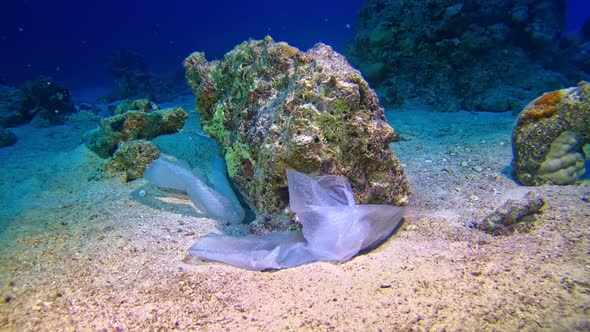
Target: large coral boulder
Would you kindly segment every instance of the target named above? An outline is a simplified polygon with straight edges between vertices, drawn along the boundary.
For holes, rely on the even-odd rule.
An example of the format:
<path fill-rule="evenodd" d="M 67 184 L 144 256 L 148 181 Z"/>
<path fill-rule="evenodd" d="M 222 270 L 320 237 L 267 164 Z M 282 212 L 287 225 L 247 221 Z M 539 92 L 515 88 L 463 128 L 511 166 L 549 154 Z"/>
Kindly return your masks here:
<path fill-rule="evenodd" d="M 590 83 L 583 81 L 576 87 L 548 92 L 537 98 L 527 105 L 519 115 L 512 135 L 513 159 L 513 175 L 518 182 L 525 185 L 538 185 L 546 183 L 557 184 L 573 184 L 580 180 L 585 171 L 585 159 L 590 156 L 585 156 L 583 146 L 590 143 Z"/>
<path fill-rule="evenodd" d="M 305 53 L 282 42 L 276 43 L 268 36 L 265 40 L 244 42 L 228 53 L 222 61 L 207 62 L 203 53 L 194 53 L 185 60 L 186 76 L 196 97 L 197 109 L 204 131 L 216 139 L 226 162 L 229 175 L 256 212 L 274 214 L 282 212 L 288 205 L 287 169 L 293 169 L 313 175 L 344 175 L 350 179 L 358 203 L 405 205 L 409 194 L 409 186 L 401 165 L 388 146 L 397 136 L 386 121 L 375 94 L 357 70 L 353 69 L 343 57 L 324 44 L 319 44 Z"/>

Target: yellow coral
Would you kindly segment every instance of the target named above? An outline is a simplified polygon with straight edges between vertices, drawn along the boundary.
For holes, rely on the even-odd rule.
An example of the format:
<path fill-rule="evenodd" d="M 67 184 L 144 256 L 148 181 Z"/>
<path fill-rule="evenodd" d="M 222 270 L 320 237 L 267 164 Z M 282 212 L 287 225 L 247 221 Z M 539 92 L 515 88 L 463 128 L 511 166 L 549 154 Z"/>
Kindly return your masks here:
<path fill-rule="evenodd" d="M 293 58 L 300 52 L 299 49 L 295 48 L 284 42 L 278 42 L 277 45 L 278 47 L 281 51 L 284 54 L 289 58 Z"/>
<path fill-rule="evenodd" d="M 580 139 L 574 132 L 568 131 L 563 131 L 551 144 L 550 149 L 545 158 L 538 171 L 538 176 L 553 184 L 563 185 L 568 184 L 572 184 L 578 181 L 585 173 L 584 161 L 584 157 L 579 149 Z"/>

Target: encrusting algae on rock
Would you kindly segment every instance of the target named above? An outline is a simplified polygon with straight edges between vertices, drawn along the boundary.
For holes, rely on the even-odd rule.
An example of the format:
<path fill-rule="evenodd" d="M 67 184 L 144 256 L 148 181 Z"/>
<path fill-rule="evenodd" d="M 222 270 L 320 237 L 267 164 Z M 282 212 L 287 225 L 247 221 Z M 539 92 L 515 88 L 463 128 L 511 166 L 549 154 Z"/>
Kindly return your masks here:
<path fill-rule="evenodd" d="M 107 158 L 112 156 L 115 152 L 119 143 L 140 139 L 151 139 L 160 135 L 178 132 L 188 118 L 188 114 L 180 107 L 161 109 L 157 108 L 140 110 L 126 110 L 119 114 L 103 119 L 98 127 L 87 134 L 85 138 L 87 147 L 102 158 Z"/>
<path fill-rule="evenodd" d="M 106 169 L 113 172 L 123 172 L 125 182 L 140 178 L 147 167 L 159 157 L 160 153 L 157 146 L 149 140 L 165 134 L 170 134 L 178 132 L 188 119 L 188 113 L 180 107 L 161 109 L 159 105 L 146 99 L 127 100 L 118 105 L 114 116 L 102 119 L 98 127 L 85 135 L 86 146 L 101 158 L 108 158 Z"/>
<path fill-rule="evenodd" d="M 207 62 L 203 53 L 193 53 L 185 60 L 186 76 L 196 98 L 197 111 L 205 132 L 215 138 L 226 161 L 229 176 L 257 213 L 280 214 L 288 205 L 286 169 L 293 169 L 313 175 L 340 175 L 348 177 L 351 181 L 354 194 L 359 204 L 405 205 L 410 192 L 409 185 L 402 168 L 389 146 L 397 135 L 386 121 L 376 95 L 359 73 L 349 65 L 345 58 L 324 44 L 319 44 L 305 53 L 285 43 L 273 41 L 269 36 L 262 40 L 250 40 L 239 45 L 220 61 Z"/>

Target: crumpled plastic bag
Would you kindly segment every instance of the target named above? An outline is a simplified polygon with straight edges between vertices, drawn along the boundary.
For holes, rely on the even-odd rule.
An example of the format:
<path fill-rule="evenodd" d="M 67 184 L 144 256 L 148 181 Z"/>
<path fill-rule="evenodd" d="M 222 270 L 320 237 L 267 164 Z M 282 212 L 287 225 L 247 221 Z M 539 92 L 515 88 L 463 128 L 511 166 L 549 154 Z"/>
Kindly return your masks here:
<path fill-rule="evenodd" d="M 242 223 L 245 215 L 245 212 L 232 190 L 227 178 L 224 173 L 225 165 L 221 162 L 214 168 L 212 176 L 215 180 L 210 186 L 203 177 L 197 170 L 191 170 L 187 163 L 180 161 L 171 159 L 162 155 L 149 166 L 142 176 L 153 185 L 164 188 L 178 190 L 186 192 L 195 206 L 209 216 L 221 220 L 234 224 Z"/>
<path fill-rule="evenodd" d="M 287 170 L 291 210 L 296 213 L 303 231 L 277 232 L 262 236 L 233 237 L 214 234 L 209 234 L 202 237 L 188 250 L 191 255 L 204 259 L 221 262 L 252 270 L 284 269 L 316 261 L 348 261 L 362 250 L 372 248 L 380 243 L 394 231 L 401 221 L 405 208 L 385 205 L 356 205 L 349 181 L 346 177 L 328 175 L 316 177 L 292 170 Z"/>

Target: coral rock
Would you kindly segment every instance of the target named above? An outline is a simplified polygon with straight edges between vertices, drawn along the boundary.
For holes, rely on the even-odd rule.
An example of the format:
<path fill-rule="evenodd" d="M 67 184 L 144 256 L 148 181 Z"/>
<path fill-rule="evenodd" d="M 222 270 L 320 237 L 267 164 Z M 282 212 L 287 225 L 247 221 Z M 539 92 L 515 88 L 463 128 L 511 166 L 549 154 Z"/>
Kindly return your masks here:
<path fill-rule="evenodd" d="M 145 113 L 140 111 L 129 111 L 102 120 L 98 128 L 86 135 L 86 146 L 102 158 L 107 158 L 113 155 L 117 148 L 118 142 L 126 142 L 137 139 L 151 139 L 160 135 L 175 133 L 183 126 L 188 117 L 188 113 L 179 107 Z"/>
<path fill-rule="evenodd" d="M 0 147 L 3 147 L 10 146 L 16 143 L 17 139 L 15 135 L 11 132 L 0 126 Z"/>
<path fill-rule="evenodd" d="M 572 184 L 578 182 L 585 172 L 583 146 L 590 143 L 590 83 L 582 81 L 579 86 L 547 93 L 539 97 L 526 106 L 519 115 L 512 135 L 513 157 L 513 175 L 518 182 L 525 185 L 539 185 L 544 183 L 561 184 Z"/>
<path fill-rule="evenodd" d="M 159 105 L 147 99 L 136 99 L 134 100 L 128 99 L 117 105 L 115 110 L 115 114 L 121 114 L 131 110 L 139 111 L 147 113 L 159 110 L 162 108 Z"/>
<path fill-rule="evenodd" d="M 484 218 L 476 227 L 494 235 L 507 235 L 517 230 L 522 231 L 529 231 L 535 219 L 534 215 L 540 213 L 545 204 L 544 200 L 539 194 L 528 192 L 522 199 L 516 200 L 509 200 L 499 207 L 489 215 Z"/>
<path fill-rule="evenodd" d="M 185 60 L 186 76 L 196 97 L 197 108 L 204 131 L 216 139 L 227 164 L 228 174 L 258 214 L 266 213 L 275 214 L 282 212 L 288 205 L 286 169 L 293 169 L 313 175 L 343 175 L 351 180 L 353 191 L 359 204 L 378 204 L 405 205 L 409 194 L 409 185 L 402 168 L 389 146 L 397 135 L 386 121 L 375 94 L 357 70 L 351 68 L 344 57 L 322 43 L 304 53 L 285 43 L 276 43 L 268 36 L 265 40 L 244 42 L 226 55 L 223 61 L 207 62 L 202 53 L 194 53 Z"/>
<path fill-rule="evenodd" d="M 110 94 L 104 97 L 107 101 L 112 101 L 120 99 L 135 98 L 146 96 L 150 99 L 160 101 L 171 100 L 176 96 L 186 93 L 186 85 L 182 77 L 182 73 L 179 70 L 179 75 L 174 75 L 169 77 L 169 75 L 164 76 L 154 75 L 150 70 L 142 55 L 126 49 L 118 49 L 112 53 L 107 64 L 115 80 L 116 86 Z"/>
<path fill-rule="evenodd" d="M 12 127 L 24 123 L 28 120 L 21 111 L 22 99 L 22 95 L 19 89 L 10 86 L 4 85 L 0 85 L 0 127 Z"/>
<path fill-rule="evenodd" d="M 63 123 L 67 116 L 73 113 L 77 112 L 71 100 L 69 91 L 57 83 L 46 78 L 42 78 L 37 80 L 27 82 L 21 87 L 22 103 L 20 111 L 26 120 L 32 120 L 32 123 L 38 127 L 59 124 Z"/>
<path fill-rule="evenodd" d="M 125 180 L 126 182 L 141 178 L 145 170 L 159 157 L 160 153 L 155 144 L 149 141 L 141 140 L 135 140 L 127 143 L 123 141 L 120 143 L 118 148 L 113 157 L 109 162 L 107 168 L 113 171 L 120 171 L 125 172 Z"/>

